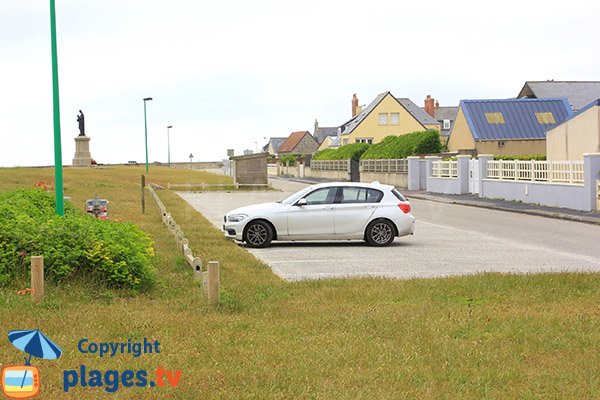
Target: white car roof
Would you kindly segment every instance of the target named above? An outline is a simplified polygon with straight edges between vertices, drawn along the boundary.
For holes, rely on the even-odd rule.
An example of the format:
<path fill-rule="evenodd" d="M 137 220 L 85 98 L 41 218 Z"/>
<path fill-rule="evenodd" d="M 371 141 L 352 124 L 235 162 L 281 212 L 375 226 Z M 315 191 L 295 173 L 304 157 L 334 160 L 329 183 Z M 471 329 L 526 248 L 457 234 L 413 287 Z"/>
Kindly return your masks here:
<path fill-rule="evenodd" d="M 360 187 L 371 188 L 386 189 L 390 190 L 394 189 L 394 186 L 385 184 L 382 184 L 378 182 L 373 182 L 369 183 L 363 182 L 345 182 L 339 181 L 341 182 L 326 182 L 313 185 L 311 186 L 317 188 L 337 186 Z"/>

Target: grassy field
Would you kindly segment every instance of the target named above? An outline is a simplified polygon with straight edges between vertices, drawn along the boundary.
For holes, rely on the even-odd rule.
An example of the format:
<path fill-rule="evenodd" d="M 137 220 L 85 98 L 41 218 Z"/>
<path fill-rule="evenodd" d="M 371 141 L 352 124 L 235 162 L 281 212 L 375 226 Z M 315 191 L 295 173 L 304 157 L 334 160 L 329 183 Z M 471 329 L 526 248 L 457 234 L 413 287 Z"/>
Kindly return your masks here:
<path fill-rule="evenodd" d="M 16 293 L 23 283 L 0 289 L 0 324 L 2 336 L 12 329 L 40 329 L 62 347 L 64 355 L 56 361 L 34 359 L 32 363 L 42 370 L 42 399 L 152 399 L 156 398 L 195 399 L 592 399 L 600 398 L 600 274 L 550 274 L 521 276 L 490 274 L 467 277 L 419 280 L 355 279 L 288 283 L 275 276 L 268 267 L 234 243 L 226 240 L 219 231 L 171 191 L 159 191 L 159 196 L 182 227 L 194 251 L 204 261 L 217 260 L 221 262 L 222 304 L 217 308 L 208 308 L 199 295 L 199 290 L 159 216 L 157 208 L 148 195 L 146 216 L 141 214 L 139 181 L 144 168 L 131 166 L 90 169 L 65 169 L 65 193 L 77 206 L 95 195 L 110 200 L 110 219 L 134 222 L 155 240 L 158 287 L 136 296 L 83 282 L 47 287 L 46 302 L 36 306 L 26 297 Z M 171 370 L 181 369 L 181 380 L 177 388 L 122 388 L 111 394 L 103 389 L 77 386 L 66 393 L 62 390 L 64 371 L 78 370 L 82 364 L 89 370 L 155 370 L 158 366 Z M 112 358 L 78 352 L 77 343 L 85 337 L 91 342 L 121 342 L 158 339 L 161 353 L 143 355 L 119 354 Z M 226 178 L 201 172 L 152 166 L 146 181 L 157 183 L 227 183 Z M 52 180 L 52 169 L 0 169 L 0 190 L 32 186 L 38 180 Z M 21 364 L 24 356 L 5 339 L 0 340 L 0 364 Z"/>

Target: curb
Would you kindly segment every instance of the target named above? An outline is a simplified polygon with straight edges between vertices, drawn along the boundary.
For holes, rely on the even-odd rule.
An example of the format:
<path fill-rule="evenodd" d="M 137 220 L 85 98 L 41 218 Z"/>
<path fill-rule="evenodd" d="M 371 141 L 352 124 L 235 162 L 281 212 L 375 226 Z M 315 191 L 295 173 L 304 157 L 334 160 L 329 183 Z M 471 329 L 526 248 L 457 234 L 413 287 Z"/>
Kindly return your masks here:
<path fill-rule="evenodd" d="M 441 203 L 451 204 L 502 211 L 522 214 L 534 216 L 539 216 L 547 218 L 564 220 L 595 225 L 600 224 L 600 218 L 593 218 L 587 217 L 541 210 L 523 209 L 517 209 L 482 203 L 460 201 L 426 195 L 412 194 L 414 195 L 406 195 L 410 198 L 414 198 L 429 201 Z"/>

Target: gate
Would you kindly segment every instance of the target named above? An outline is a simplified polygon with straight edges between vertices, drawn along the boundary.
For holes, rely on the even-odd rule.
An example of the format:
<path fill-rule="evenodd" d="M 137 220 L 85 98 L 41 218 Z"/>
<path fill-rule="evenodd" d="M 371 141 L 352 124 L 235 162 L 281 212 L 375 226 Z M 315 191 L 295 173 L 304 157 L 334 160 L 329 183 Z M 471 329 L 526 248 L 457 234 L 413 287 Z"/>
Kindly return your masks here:
<path fill-rule="evenodd" d="M 479 159 L 469 159 L 469 193 L 474 194 L 479 194 Z"/>
<path fill-rule="evenodd" d="M 353 182 L 360 182 L 360 170 L 359 165 L 360 167 L 360 162 L 356 160 L 351 159 L 350 162 L 350 181 Z"/>

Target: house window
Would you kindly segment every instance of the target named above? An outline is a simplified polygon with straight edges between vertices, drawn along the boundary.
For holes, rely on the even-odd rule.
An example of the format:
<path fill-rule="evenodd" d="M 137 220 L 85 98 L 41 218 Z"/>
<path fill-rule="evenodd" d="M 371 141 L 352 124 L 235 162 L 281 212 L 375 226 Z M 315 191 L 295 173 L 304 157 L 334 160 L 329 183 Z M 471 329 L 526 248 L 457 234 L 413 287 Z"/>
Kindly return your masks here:
<path fill-rule="evenodd" d="M 505 122 L 503 115 L 501 112 L 492 112 L 490 113 L 484 113 L 486 119 L 489 125 L 490 124 L 504 124 Z"/>
<path fill-rule="evenodd" d="M 535 113 L 538 123 L 541 124 L 555 124 L 556 122 L 552 112 L 537 112 Z"/>
<path fill-rule="evenodd" d="M 390 124 L 393 125 L 399 125 L 399 113 L 390 113 Z"/>
<path fill-rule="evenodd" d="M 355 142 L 358 143 L 364 143 L 371 144 L 373 143 L 373 139 L 371 138 L 356 138 Z"/>
<path fill-rule="evenodd" d="M 450 129 L 450 120 L 448 119 L 444 119 L 443 122 L 443 129 L 446 130 Z"/>
<path fill-rule="evenodd" d="M 379 125 L 388 125 L 388 113 L 379 113 Z"/>

